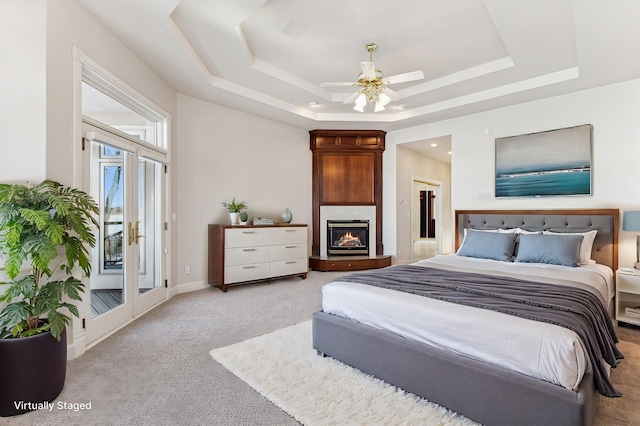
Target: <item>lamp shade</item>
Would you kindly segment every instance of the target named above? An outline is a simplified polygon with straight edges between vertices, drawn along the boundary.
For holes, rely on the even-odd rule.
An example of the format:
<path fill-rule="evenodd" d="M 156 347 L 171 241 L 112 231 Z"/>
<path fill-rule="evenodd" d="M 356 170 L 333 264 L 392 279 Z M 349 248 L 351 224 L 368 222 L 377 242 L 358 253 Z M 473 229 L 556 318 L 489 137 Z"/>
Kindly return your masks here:
<path fill-rule="evenodd" d="M 636 231 L 640 232 L 640 211 L 625 211 L 623 214 L 623 231 Z"/>

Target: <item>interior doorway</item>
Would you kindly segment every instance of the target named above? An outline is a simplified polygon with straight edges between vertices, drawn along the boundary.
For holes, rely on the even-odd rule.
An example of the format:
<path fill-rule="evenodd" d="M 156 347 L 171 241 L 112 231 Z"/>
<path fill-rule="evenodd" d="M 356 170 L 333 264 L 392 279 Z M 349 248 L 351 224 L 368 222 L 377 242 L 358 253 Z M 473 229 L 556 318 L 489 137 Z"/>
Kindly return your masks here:
<path fill-rule="evenodd" d="M 411 222 L 412 230 L 412 261 L 414 262 L 432 257 L 442 252 L 441 245 L 441 197 L 440 192 L 441 182 L 433 179 L 412 176 L 412 217 Z"/>

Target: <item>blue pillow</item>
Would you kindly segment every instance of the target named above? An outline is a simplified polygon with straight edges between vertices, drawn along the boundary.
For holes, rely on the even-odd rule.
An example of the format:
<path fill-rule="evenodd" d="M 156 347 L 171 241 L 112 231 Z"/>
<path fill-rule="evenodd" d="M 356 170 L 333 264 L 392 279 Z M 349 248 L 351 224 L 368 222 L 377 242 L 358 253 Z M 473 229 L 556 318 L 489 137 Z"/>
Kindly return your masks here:
<path fill-rule="evenodd" d="M 584 236 L 575 234 L 571 235 L 531 234 L 520 234 L 518 253 L 515 262 L 538 263 L 543 263 L 575 267 L 579 266 L 580 254 L 580 247 Z"/>
<path fill-rule="evenodd" d="M 464 241 L 457 253 L 460 256 L 490 259 L 502 261 L 512 261 L 516 239 L 519 234 L 512 233 L 486 232 L 468 229 Z"/>

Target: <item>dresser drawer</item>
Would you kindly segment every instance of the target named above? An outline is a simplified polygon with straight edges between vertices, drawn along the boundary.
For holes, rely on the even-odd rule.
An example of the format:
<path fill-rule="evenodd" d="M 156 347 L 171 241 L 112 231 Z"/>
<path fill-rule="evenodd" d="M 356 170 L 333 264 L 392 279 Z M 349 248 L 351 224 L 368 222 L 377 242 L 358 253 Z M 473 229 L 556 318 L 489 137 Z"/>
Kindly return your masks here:
<path fill-rule="evenodd" d="M 303 258 L 307 256 L 307 248 L 306 244 L 286 244 L 288 245 L 274 246 L 271 247 L 271 256 L 270 260 L 273 261 L 291 260 L 292 259 Z"/>
<path fill-rule="evenodd" d="M 304 273 L 308 273 L 308 260 L 307 256 L 302 258 L 272 262 L 271 263 L 271 277 L 275 277 L 289 275 Z"/>
<path fill-rule="evenodd" d="M 231 266 L 248 264 L 269 262 L 271 260 L 271 251 L 269 246 L 260 246 L 256 247 L 246 247 L 225 249 L 225 266 Z"/>
<path fill-rule="evenodd" d="M 300 243 L 306 244 L 307 240 L 307 227 L 283 227 L 279 228 L 271 228 L 271 245 L 282 245 Z"/>
<path fill-rule="evenodd" d="M 262 246 L 268 246 L 270 243 L 270 229 L 244 228 L 240 228 L 236 229 L 226 229 L 225 236 L 225 248 L 251 247 Z"/>
<path fill-rule="evenodd" d="M 226 284 L 270 278 L 270 263 L 260 263 L 225 267 L 224 283 Z"/>

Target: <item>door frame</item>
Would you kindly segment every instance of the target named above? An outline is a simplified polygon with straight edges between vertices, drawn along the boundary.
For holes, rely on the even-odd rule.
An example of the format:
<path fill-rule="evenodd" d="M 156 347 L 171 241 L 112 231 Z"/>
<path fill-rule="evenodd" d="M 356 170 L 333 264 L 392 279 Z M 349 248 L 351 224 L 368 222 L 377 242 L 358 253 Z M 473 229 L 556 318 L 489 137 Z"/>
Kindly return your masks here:
<path fill-rule="evenodd" d="M 154 231 L 154 258 L 153 275 L 158 285 L 142 294 L 140 292 L 140 255 L 146 252 L 143 248 L 148 239 L 141 243 L 129 241 L 131 237 L 129 227 L 135 227 L 139 217 L 139 177 L 140 160 L 152 161 L 142 155 L 145 151 L 136 146 L 136 142 L 124 138 L 113 132 L 97 127 L 85 116 L 82 127 L 85 133 L 84 156 L 85 168 L 84 185 L 95 198 L 102 191 L 102 164 L 95 159 L 100 155 L 103 144 L 118 147 L 123 151 L 123 166 L 124 170 L 123 195 L 126 208 L 124 211 L 123 224 L 124 237 L 123 252 L 125 259 L 123 273 L 123 303 L 96 317 L 91 316 L 91 281 L 96 279 L 95 274 L 100 274 L 100 256 L 92 256 L 93 271 L 88 284 L 85 288 L 85 295 L 89 295 L 88 306 L 89 314 L 85 318 L 85 340 L 87 350 L 161 302 L 167 300 L 167 288 L 163 284 L 166 278 L 163 267 L 166 260 L 161 252 L 165 232 L 161 224 L 166 223 L 162 210 L 155 212 Z M 154 200 L 162 206 L 165 201 L 163 196 L 164 174 L 154 166 L 158 185 L 155 189 Z M 100 247 L 99 243 L 91 252 L 95 253 Z"/>
<path fill-rule="evenodd" d="M 416 205 L 416 184 L 423 184 L 435 187 L 436 211 L 436 219 L 435 231 L 436 249 L 435 253 L 438 254 L 442 253 L 442 235 L 443 231 L 442 222 L 442 188 L 443 182 L 437 179 L 421 176 L 411 174 L 411 191 L 410 236 L 411 234 L 410 243 L 411 245 L 410 250 L 412 263 L 415 262 L 414 247 L 415 241 L 414 237 L 415 233 L 416 219 L 420 219 L 415 217 Z"/>
<path fill-rule="evenodd" d="M 84 188 L 83 176 L 87 173 L 84 169 L 82 147 L 86 143 L 82 130 L 83 121 L 82 110 L 82 84 L 85 73 L 89 73 L 103 80 L 105 84 L 114 87 L 120 94 L 119 99 L 138 110 L 144 109 L 153 113 L 160 119 L 158 132 L 159 138 L 159 146 L 148 146 L 141 154 L 150 159 L 161 158 L 164 164 L 163 183 L 164 188 L 163 195 L 165 201 L 162 211 L 163 224 L 161 233 L 163 264 L 161 269 L 162 275 L 161 286 L 165 288 L 164 302 L 176 293 L 171 291 L 167 278 L 172 276 L 172 221 L 167 220 L 171 215 L 172 188 L 171 183 L 171 114 L 167 112 L 89 57 L 80 49 L 73 47 L 73 110 L 72 139 L 74 143 L 72 151 L 73 162 L 72 177 L 72 185 L 77 188 L 89 190 L 91 188 Z M 72 317 L 68 327 L 67 339 L 68 343 L 67 354 L 68 359 L 73 359 L 81 355 L 88 349 L 103 339 L 100 339 L 88 345 L 86 339 L 86 323 L 91 314 L 90 295 L 87 291 L 78 305 L 80 318 Z M 135 318 L 113 331 L 109 335 L 114 333 L 154 307 L 148 308 Z M 122 132 L 126 136 L 130 136 Z"/>

